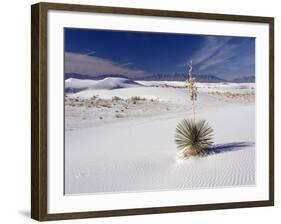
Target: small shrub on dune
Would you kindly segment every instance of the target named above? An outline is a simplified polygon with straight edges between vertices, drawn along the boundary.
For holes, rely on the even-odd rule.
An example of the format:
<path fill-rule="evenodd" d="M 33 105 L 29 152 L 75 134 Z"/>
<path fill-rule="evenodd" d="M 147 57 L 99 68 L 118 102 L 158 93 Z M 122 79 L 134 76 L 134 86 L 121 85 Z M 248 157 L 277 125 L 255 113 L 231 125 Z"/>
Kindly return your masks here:
<path fill-rule="evenodd" d="M 136 101 L 145 100 L 145 98 L 141 98 L 140 96 L 133 96 L 130 98 L 132 101 Z"/>
<path fill-rule="evenodd" d="M 184 119 L 177 125 L 175 137 L 175 141 L 177 145 L 178 149 L 180 149 L 182 154 L 183 159 L 184 158 L 188 158 L 190 156 L 194 156 L 203 155 L 207 153 L 208 149 L 212 147 L 213 141 L 212 143 L 213 130 L 208 124 L 205 120 L 203 120 L 196 122 L 192 120 L 188 120 Z"/>
<path fill-rule="evenodd" d="M 131 103 L 135 104 L 139 101 L 144 101 L 145 99 L 146 98 L 142 98 L 138 96 L 133 96 L 129 98 L 129 102 L 133 102 Z"/>
<path fill-rule="evenodd" d="M 121 98 L 117 96 L 113 96 L 112 99 L 112 101 L 117 101 L 121 100 Z"/>

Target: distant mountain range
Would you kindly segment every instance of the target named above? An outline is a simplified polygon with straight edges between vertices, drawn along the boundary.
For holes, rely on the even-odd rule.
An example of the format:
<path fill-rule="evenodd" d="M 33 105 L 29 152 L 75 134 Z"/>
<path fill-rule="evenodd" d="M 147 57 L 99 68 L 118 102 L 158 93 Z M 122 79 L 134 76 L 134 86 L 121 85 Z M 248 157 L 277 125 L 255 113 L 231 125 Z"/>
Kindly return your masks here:
<path fill-rule="evenodd" d="M 247 76 L 245 77 L 237 78 L 233 80 L 233 82 L 240 83 L 254 83 L 255 81 L 255 76 Z"/>
<path fill-rule="evenodd" d="M 137 80 L 154 81 L 185 81 L 187 78 L 187 74 L 185 73 L 176 73 L 172 74 L 160 74 L 152 75 L 140 78 Z M 222 82 L 226 82 L 228 81 L 217 77 L 213 75 L 195 75 L 194 73 L 194 77 L 200 82 L 211 83 Z"/>
<path fill-rule="evenodd" d="M 214 75 L 198 75 L 194 74 L 194 76 L 198 82 L 207 83 L 229 82 L 242 83 L 251 83 L 255 82 L 255 76 L 245 76 L 240 78 L 236 78 L 232 80 L 230 80 L 222 79 Z M 138 78 L 134 80 L 153 81 L 184 81 L 188 78 L 186 73 L 175 73 L 173 74 L 158 74 L 146 76 L 139 78 Z M 106 74 L 97 76 L 83 75 L 75 73 L 66 73 L 64 78 L 66 79 L 64 80 L 71 78 L 81 79 L 98 80 L 105 79 L 103 78 L 110 77 L 123 78 L 130 79 L 130 78 L 124 75 L 118 74 Z"/>

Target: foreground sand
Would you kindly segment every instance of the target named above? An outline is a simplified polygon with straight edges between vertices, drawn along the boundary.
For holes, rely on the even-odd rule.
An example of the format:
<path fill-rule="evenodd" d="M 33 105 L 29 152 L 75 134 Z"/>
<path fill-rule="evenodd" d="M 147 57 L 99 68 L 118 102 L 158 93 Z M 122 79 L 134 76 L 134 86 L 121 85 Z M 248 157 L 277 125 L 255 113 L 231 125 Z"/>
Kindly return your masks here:
<path fill-rule="evenodd" d="M 232 186 L 251 185 L 255 184 L 255 137 L 254 133 L 255 127 L 255 113 L 254 100 L 246 95 L 238 96 L 232 100 L 220 94 L 210 94 L 210 84 L 199 89 L 199 99 L 197 103 L 197 119 L 206 119 L 214 129 L 215 133 L 214 139 L 215 145 L 208 156 L 183 160 L 179 159 L 174 141 L 174 135 L 176 126 L 179 121 L 191 116 L 191 109 L 185 89 L 181 88 L 170 87 L 164 86 L 160 87 L 155 85 L 148 87 L 144 81 L 141 86 L 113 89 L 109 90 L 105 88 L 85 90 L 67 96 L 77 100 L 80 106 L 66 104 L 65 160 L 65 190 L 67 194 L 122 192 L 170 190 L 197 188 L 224 187 Z M 241 88 L 237 86 L 227 88 L 217 83 L 212 91 L 220 91 L 240 93 L 252 93 L 252 85 Z M 97 101 L 111 103 L 108 107 L 101 107 L 85 105 L 85 99 L 89 99 L 94 96 L 109 101 Z M 130 101 L 132 96 L 138 96 L 144 99 L 134 103 Z M 115 102 L 111 101 L 114 96 L 120 97 L 124 101 Z M 122 117 L 115 116 L 122 111 Z"/>

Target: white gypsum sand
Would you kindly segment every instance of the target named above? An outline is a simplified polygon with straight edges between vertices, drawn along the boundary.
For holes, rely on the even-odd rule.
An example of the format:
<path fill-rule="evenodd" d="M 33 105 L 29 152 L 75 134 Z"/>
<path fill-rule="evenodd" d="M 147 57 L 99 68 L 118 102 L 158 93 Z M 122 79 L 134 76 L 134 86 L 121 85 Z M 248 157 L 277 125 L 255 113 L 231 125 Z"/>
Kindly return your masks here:
<path fill-rule="evenodd" d="M 251 185 L 255 184 L 255 123 L 254 84 L 218 83 L 199 83 L 199 95 L 196 105 L 196 119 L 206 119 L 214 129 L 214 148 L 210 150 L 210 154 L 204 157 L 194 157 L 184 160 L 179 159 L 174 138 L 176 125 L 183 119 L 192 117 L 192 107 L 183 82 L 159 82 L 137 81 L 133 82 L 118 78 L 109 78 L 99 81 L 87 80 L 88 84 L 83 86 L 83 90 L 74 91 L 66 94 L 65 117 L 65 194 L 145 191 L 172 190 L 196 188 L 225 187 L 232 186 Z M 76 84 L 81 81 L 73 79 L 66 81 L 69 88 L 73 89 L 82 87 Z"/>

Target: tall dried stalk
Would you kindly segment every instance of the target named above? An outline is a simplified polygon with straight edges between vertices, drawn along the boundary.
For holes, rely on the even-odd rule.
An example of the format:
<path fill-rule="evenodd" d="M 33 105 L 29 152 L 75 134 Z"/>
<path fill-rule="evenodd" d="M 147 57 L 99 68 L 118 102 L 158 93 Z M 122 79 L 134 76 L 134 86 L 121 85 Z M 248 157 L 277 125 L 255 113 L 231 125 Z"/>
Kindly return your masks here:
<path fill-rule="evenodd" d="M 188 79 L 186 81 L 186 86 L 190 94 L 190 98 L 192 102 L 193 116 L 193 120 L 195 123 L 195 102 L 197 99 L 197 92 L 198 92 L 196 84 L 196 80 L 193 76 L 192 78 L 192 61 L 190 61 L 189 66 Z"/>

